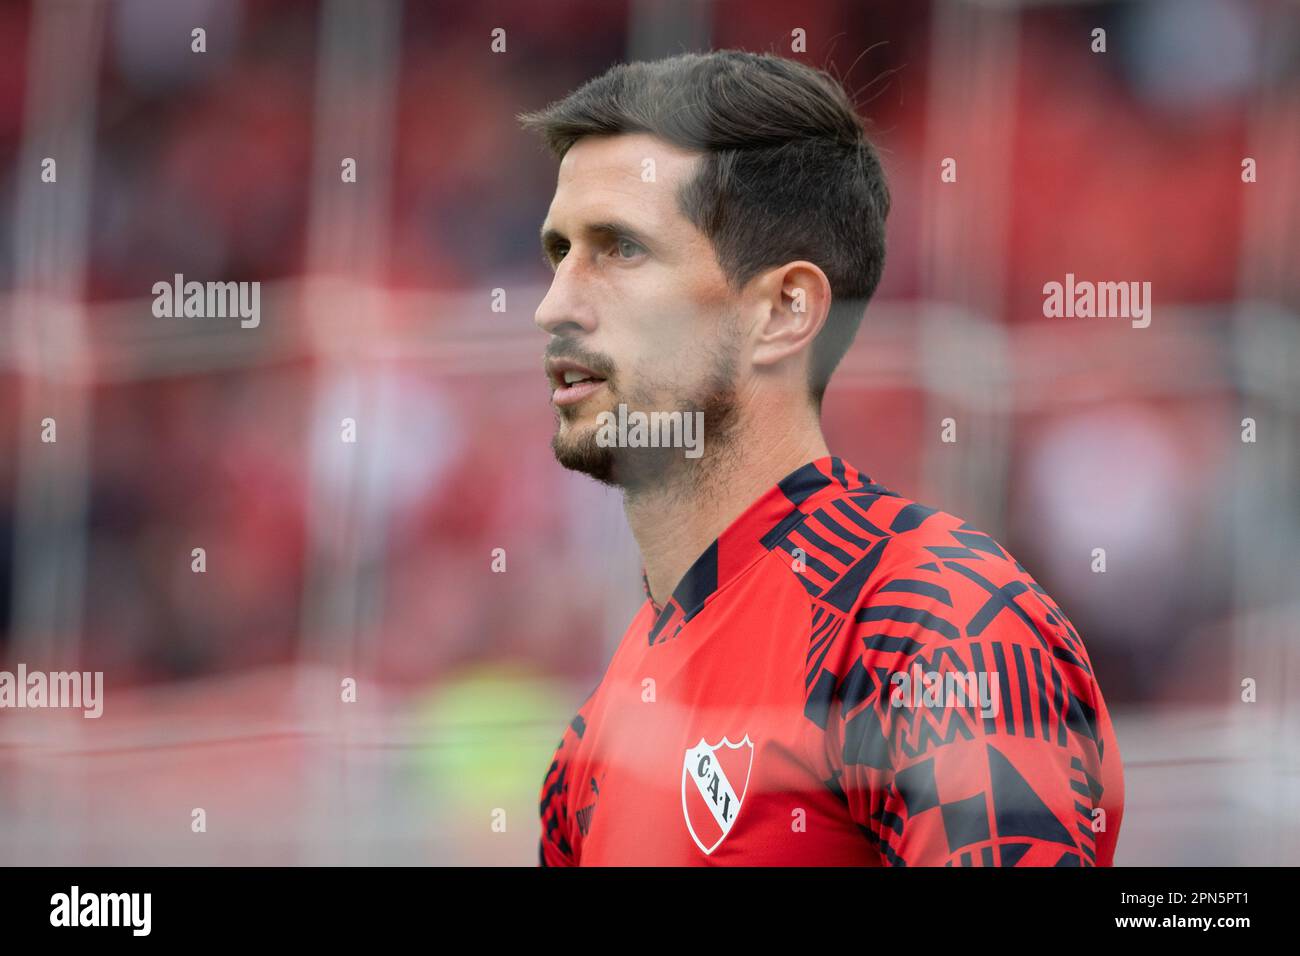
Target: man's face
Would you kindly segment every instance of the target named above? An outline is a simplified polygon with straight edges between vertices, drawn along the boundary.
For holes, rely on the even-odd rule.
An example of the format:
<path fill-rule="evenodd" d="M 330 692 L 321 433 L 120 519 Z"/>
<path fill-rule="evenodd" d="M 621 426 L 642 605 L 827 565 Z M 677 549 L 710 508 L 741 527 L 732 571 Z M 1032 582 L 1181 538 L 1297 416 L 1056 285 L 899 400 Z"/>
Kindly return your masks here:
<path fill-rule="evenodd" d="M 741 337 L 735 293 L 728 287 L 709 241 L 679 211 L 676 198 L 679 187 L 693 177 L 701 158 L 644 133 L 582 138 L 566 154 L 559 167 L 557 187 L 542 230 L 543 250 L 555 271 L 551 287 L 536 311 L 535 323 L 551 336 L 546 352 L 546 364 L 558 428 L 551 445 L 561 465 L 629 490 L 647 485 L 691 460 L 702 461 L 723 445 L 735 426 Z M 629 412 L 704 412 L 704 457 L 686 460 L 683 449 L 602 447 L 597 441 L 598 413 L 617 412 L 621 402 Z M 598 380 L 565 385 L 565 375 L 590 375 Z"/>

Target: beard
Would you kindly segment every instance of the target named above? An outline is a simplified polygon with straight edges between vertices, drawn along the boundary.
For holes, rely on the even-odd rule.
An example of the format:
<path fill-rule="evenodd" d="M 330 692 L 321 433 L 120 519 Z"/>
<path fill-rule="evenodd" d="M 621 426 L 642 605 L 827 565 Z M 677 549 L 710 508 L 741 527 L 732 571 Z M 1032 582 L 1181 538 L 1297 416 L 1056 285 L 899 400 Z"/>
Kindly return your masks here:
<path fill-rule="evenodd" d="M 626 405 L 628 414 L 673 411 L 688 415 L 703 411 L 703 426 L 699 436 L 702 445 L 707 441 L 707 452 L 696 458 L 687 458 L 683 447 L 630 447 L 603 445 L 598 442 L 599 425 L 577 428 L 572 423 L 579 413 L 557 408 L 560 421 L 551 444 L 557 461 L 567 469 L 579 472 L 609 486 L 619 488 L 629 497 L 653 489 L 661 492 L 681 483 L 683 478 L 696 488 L 711 483 L 703 480 L 709 473 L 716 474 L 719 461 L 726 456 L 734 441 L 740 406 L 736 375 L 739 347 L 735 337 L 729 336 L 711 353 L 709 370 L 699 382 L 683 395 L 680 383 L 669 381 L 642 382 L 624 394 L 615 389 L 612 379 L 605 383 L 613 398 L 613 410 L 616 414 L 620 403 Z M 654 397 L 676 394 L 672 409 Z M 571 424 L 567 431 L 563 426 L 566 420 Z"/>

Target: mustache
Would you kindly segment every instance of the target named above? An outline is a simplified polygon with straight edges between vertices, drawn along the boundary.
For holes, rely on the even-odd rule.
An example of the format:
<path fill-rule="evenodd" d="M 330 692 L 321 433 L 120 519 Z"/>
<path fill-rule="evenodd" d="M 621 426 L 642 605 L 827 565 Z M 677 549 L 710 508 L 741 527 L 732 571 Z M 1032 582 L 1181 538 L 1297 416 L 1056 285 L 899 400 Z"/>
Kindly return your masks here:
<path fill-rule="evenodd" d="M 614 369 L 612 361 L 597 353 L 585 350 L 572 340 L 562 339 L 553 339 L 547 346 L 544 356 L 545 361 L 564 359 L 569 359 L 584 366 L 602 378 L 612 381 Z"/>

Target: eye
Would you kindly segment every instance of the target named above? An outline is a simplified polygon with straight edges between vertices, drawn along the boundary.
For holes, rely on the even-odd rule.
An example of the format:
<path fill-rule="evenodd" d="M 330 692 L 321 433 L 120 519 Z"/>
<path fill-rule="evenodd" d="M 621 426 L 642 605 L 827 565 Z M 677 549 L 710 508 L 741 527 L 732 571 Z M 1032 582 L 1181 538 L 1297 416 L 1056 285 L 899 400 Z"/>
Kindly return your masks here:
<path fill-rule="evenodd" d="M 637 255 L 645 251 L 641 245 L 632 239 L 624 237 L 619 237 L 616 242 L 615 247 L 622 258 L 633 258 Z"/>

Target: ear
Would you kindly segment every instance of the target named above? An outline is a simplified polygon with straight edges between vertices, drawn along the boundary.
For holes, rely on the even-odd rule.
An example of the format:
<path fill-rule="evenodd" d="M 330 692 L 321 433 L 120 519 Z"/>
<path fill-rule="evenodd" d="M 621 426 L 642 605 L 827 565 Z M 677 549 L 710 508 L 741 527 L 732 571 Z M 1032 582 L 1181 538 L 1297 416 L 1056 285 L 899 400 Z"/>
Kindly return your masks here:
<path fill-rule="evenodd" d="M 812 262 L 800 260 L 788 263 L 755 277 L 751 284 L 754 305 L 759 316 L 754 332 L 755 336 L 752 358 L 755 365 L 776 365 L 806 349 L 810 355 L 813 341 L 821 330 L 828 316 L 831 300 L 831 289 L 825 273 Z"/>

